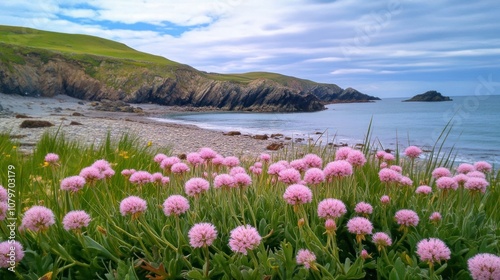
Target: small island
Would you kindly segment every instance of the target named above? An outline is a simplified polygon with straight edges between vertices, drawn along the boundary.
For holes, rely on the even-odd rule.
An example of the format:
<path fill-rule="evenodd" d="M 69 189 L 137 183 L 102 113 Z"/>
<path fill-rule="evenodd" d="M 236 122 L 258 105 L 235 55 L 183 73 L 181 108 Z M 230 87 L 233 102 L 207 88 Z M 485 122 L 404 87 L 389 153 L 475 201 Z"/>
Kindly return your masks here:
<path fill-rule="evenodd" d="M 452 101 L 452 100 L 449 96 L 444 96 L 440 93 L 434 90 L 432 90 L 424 93 L 413 96 L 412 98 L 407 100 L 403 100 L 403 102 L 431 102 L 448 101 Z"/>

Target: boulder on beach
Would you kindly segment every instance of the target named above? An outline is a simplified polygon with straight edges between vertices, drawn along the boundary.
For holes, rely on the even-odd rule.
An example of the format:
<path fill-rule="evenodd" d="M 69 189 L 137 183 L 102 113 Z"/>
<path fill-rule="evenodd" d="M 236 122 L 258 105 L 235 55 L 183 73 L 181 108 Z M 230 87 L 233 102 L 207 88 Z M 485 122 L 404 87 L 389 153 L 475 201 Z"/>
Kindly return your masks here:
<path fill-rule="evenodd" d="M 34 128 L 49 127 L 54 126 L 51 122 L 42 120 L 24 120 L 20 125 L 21 128 Z"/>

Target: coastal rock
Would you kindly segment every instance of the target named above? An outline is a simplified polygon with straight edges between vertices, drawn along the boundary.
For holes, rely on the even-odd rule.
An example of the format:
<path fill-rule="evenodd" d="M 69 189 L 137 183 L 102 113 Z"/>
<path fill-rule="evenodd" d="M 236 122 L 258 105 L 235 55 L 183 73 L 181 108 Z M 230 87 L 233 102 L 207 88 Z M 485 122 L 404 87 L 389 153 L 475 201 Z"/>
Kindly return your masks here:
<path fill-rule="evenodd" d="M 448 101 L 452 101 L 451 97 L 444 96 L 440 93 L 434 90 L 432 90 L 424 93 L 413 96 L 411 99 L 405 100 L 402 102 L 433 102 Z"/>
<path fill-rule="evenodd" d="M 266 147 L 267 149 L 272 151 L 276 151 L 283 148 L 284 146 L 284 144 L 282 143 L 272 143 L 270 144 Z"/>
<path fill-rule="evenodd" d="M 17 114 L 16 113 L 15 118 L 32 118 L 30 116 L 23 114 Z"/>
<path fill-rule="evenodd" d="M 82 125 L 84 124 L 75 121 L 71 121 L 69 125 Z"/>
<path fill-rule="evenodd" d="M 259 140 L 266 140 L 270 137 L 268 135 L 264 134 L 262 135 L 254 135 L 253 138 Z"/>
<path fill-rule="evenodd" d="M 237 131 L 230 131 L 223 134 L 227 136 L 232 136 L 241 135 L 241 132 Z"/>
<path fill-rule="evenodd" d="M 50 122 L 42 120 L 24 120 L 20 125 L 21 128 L 35 128 L 48 127 L 55 126 Z"/>

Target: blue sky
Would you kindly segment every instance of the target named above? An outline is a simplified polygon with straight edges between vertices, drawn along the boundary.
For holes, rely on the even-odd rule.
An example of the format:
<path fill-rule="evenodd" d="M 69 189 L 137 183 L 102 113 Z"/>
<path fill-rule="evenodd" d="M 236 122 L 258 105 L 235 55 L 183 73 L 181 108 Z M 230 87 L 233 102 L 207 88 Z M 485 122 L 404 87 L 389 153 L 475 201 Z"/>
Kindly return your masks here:
<path fill-rule="evenodd" d="M 123 0 L 29 0 L 0 2 L 0 24 L 22 26 L 52 31 L 93 35 L 122 42 L 138 50 L 162 56 L 207 72 L 232 73 L 259 71 L 276 72 L 320 82 L 334 83 L 344 88 L 353 87 L 364 93 L 381 97 L 407 97 L 430 90 L 437 90 L 448 96 L 473 95 L 483 81 L 500 82 L 500 21 L 496 19 L 500 13 L 500 7 L 495 0 L 477 1 L 444 1 L 389 0 L 379 1 L 341 0 L 336 1 L 320 0 L 146 0 L 139 1 Z M 490 93 L 500 94 L 500 87 L 496 86 Z"/>

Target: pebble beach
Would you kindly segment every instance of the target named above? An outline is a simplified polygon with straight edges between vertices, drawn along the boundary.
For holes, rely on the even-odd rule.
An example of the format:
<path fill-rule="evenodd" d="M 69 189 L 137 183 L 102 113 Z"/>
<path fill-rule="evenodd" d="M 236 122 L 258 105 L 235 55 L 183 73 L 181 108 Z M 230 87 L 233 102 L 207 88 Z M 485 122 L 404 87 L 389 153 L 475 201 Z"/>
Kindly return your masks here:
<path fill-rule="evenodd" d="M 91 102 L 79 100 L 65 95 L 58 95 L 54 97 L 29 97 L 0 93 L 0 133 L 8 133 L 14 139 L 19 142 L 19 150 L 29 154 L 37 142 L 45 132 L 55 133 L 59 131 L 69 140 L 73 140 L 85 144 L 100 144 L 110 134 L 112 140 L 118 140 L 125 134 L 138 137 L 146 146 L 149 142 L 152 147 L 162 151 L 170 151 L 174 155 L 184 154 L 198 150 L 203 147 L 210 147 L 222 155 L 247 156 L 255 156 L 264 152 L 271 152 L 266 147 L 273 143 L 280 142 L 274 139 L 262 140 L 253 139 L 251 135 L 240 135 L 228 136 L 222 132 L 204 129 L 194 126 L 159 122 L 151 119 L 179 109 L 153 104 L 131 104 L 142 109 L 142 113 L 133 113 L 98 111 L 91 106 Z M 41 128 L 20 128 L 21 123 L 26 119 L 43 120 L 50 122 L 54 126 Z"/>

